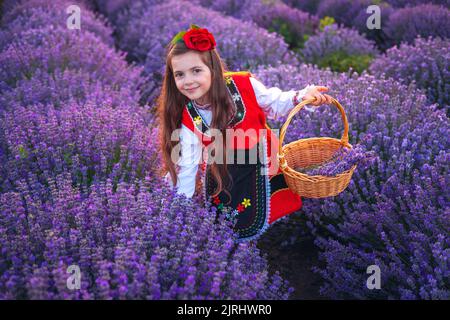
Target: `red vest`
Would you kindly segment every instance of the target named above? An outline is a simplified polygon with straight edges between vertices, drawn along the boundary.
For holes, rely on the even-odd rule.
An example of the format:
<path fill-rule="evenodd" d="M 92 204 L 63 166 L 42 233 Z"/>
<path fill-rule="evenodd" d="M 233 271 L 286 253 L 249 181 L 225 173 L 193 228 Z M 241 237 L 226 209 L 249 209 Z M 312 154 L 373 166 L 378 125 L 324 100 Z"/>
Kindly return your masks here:
<path fill-rule="evenodd" d="M 267 142 L 266 149 L 269 165 L 269 175 L 271 187 L 271 210 L 269 224 L 284 216 L 300 209 L 302 205 L 301 198 L 289 190 L 285 182 L 277 161 L 276 155 L 278 150 L 278 137 L 271 131 L 266 122 L 266 117 L 264 112 L 258 103 L 250 79 L 251 73 L 243 71 L 241 72 L 226 72 L 224 76 L 229 92 L 236 107 L 236 112 L 234 117 L 230 122 L 228 128 L 235 130 L 238 135 L 240 130 L 249 133 L 243 145 L 227 146 L 236 149 L 243 148 L 248 149 L 253 147 L 260 139 L 265 130 L 265 135 Z M 183 109 L 182 119 L 182 123 L 197 135 L 205 147 L 209 146 L 212 141 L 211 137 L 208 132 L 208 126 L 190 101 Z M 201 168 L 205 170 L 205 163 Z"/>

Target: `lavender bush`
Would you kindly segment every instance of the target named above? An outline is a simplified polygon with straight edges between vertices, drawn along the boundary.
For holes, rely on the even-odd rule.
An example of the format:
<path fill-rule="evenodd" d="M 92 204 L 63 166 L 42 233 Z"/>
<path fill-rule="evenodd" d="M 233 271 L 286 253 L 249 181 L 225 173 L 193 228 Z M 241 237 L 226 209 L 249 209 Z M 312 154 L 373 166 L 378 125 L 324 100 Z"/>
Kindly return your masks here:
<path fill-rule="evenodd" d="M 333 70 L 338 71 L 346 71 L 351 67 L 356 71 L 361 72 L 368 67 L 371 60 L 379 54 L 375 47 L 374 43 L 366 39 L 355 30 L 341 27 L 335 24 L 324 26 L 324 30 L 316 35 L 309 38 L 305 43 L 305 47 L 301 52 L 302 57 L 305 62 L 316 64 L 322 68 L 329 67 Z"/>
<path fill-rule="evenodd" d="M 450 68 L 449 64 L 450 58 L 450 42 L 448 39 L 432 38 L 425 39 L 418 37 L 412 46 L 404 43 L 399 47 L 394 47 L 388 50 L 386 54 L 374 60 L 369 70 L 376 76 L 383 74 L 389 77 L 394 78 L 400 82 L 408 84 L 414 81 L 417 86 L 425 90 L 430 103 L 437 103 L 449 113 L 450 97 Z"/>
<path fill-rule="evenodd" d="M 383 76 L 375 77 L 365 73 L 360 76 L 349 73 L 339 75 L 305 66 L 282 65 L 278 67 L 261 67 L 256 73 L 265 84 L 286 89 L 298 89 L 310 83 L 323 84 L 333 90 L 329 93 L 337 98 L 346 109 L 350 127 L 349 137 L 351 143 L 357 143 L 367 136 L 364 147 L 379 154 L 380 160 L 368 170 L 356 170 L 350 185 L 344 193 L 332 199 L 304 201 L 303 210 L 310 221 L 309 228 L 317 238 L 316 243 L 322 250 L 321 258 L 326 265 L 318 270 L 327 282 L 322 288 L 322 294 L 330 297 L 371 298 L 420 298 L 429 299 L 448 298 L 448 240 L 445 236 L 449 228 L 448 198 L 445 189 L 448 184 L 448 141 L 448 118 L 434 105 L 429 105 L 425 96 L 412 84 L 404 85 Z M 286 137 L 286 143 L 305 136 L 339 136 L 343 131 L 336 119 L 341 117 L 334 107 L 320 109 L 313 114 L 307 113 L 293 120 Z M 365 287 L 366 267 L 377 263 L 382 271 L 382 291 L 370 291 Z M 284 122 L 283 118 L 271 123 L 271 127 L 279 126 Z"/>
<path fill-rule="evenodd" d="M 235 244 L 229 222 L 220 217 L 215 222 L 215 212 L 199 208 L 190 200 L 171 191 L 161 181 L 158 185 L 150 179 L 145 179 L 136 184 L 121 183 L 115 191 L 110 180 L 92 185 L 87 195 L 71 185 L 70 174 L 63 174 L 48 180 L 50 195 L 49 200 L 44 202 L 34 196 L 34 191 L 25 185 L 19 191 L 0 194 L 1 221 L 0 225 L 2 246 L 0 257 L 0 299 L 7 299 L 286 299 L 291 291 L 277 273 L 272 276 L 268 274 L 265 260 L 261 258 L 257 249 L 252 244 Z M 71 290 L 67 288 L 67 268 L 71 265 L 79 266 L 81 273 L 81 290 Z"/>
<path fill-rule="evenodd" d="M 115 25 L 117 20 L 117 16 L 121 13 L 129 9 L 129 5 L 133 2 L 129 0 L 95 0 L 95 5 L 96 3 L 97 8 L 102 14 L 106 16 L 111 23 Z"/>
<path fill-rule="evenodd" d="M 365 0 L 322 0 L 319 5 L 316 14 L 321 18 L 328 16 L 334 18 L 337 23 L 349 28 L 354 28 L 371 40 L 376 41 L 377 45 L 381 50 L 385 50 L 390 45 L 387 41 L 387 37 L 384 31 L 384 27 L 388 21 L 391 14 L 394 10 L 385 2 Z M 377 5 L 380 7 L 381 21 L 381 29 L 369 29 L 367 26 L 367 20 L 371 14 L 367 13 L 367 8 L 371 5 Z"/>
<path fill-rule="evenodd" d="M 283 0 L 283 2 L 294 8 L 298 8 L 302 11 L 312 13 L 310 14 L 315 14 L 317 10 L 317 8 L 321 1 L 315 0 Z"/>
<path fill-rule="evenodd" d="M 284 40 L 289 44 L 291 49 L 295 49 L 302 48 L 305 40 L 317 30 L 319 23 L 318 17 L 309 14 L 290 7 L 282 3 L 267 4 L 263 1 L 260 2 L 250 1 L 251 5 L 245 7 L 245 11 L 242 11 L 239 18 L 245 21 L 250 20 L 254 22 L 258 25 L 272 32 L 276 32 L 283 36 Z"/>
<path fill-rule="evenodd" d="M 291 63 L 296 63 L 297 60 L 284 41 L 274 33 L 270 33 L 250 22 L 243 22 L 231 17 L 225 17 L 217 12 L 196 6 L 187 2 L 175 1 L 157 5 L 149 5 L 137 2 L 132 5 L 128 13 L 120 15 L 118 21 L 119 44 L 122 49 L 128 51 L 131 58 L 144 65 L 146 72 L 154 82 L 161 83 L 164 66 L 164 56 L 166 47 L 174 35 L 181 30 L 189 28 L 189 24 L 193 22 L 211 31 L 217 40 L 217 48 L 230 70 L 248 69 L 258 65 L 275 65 L 282 62 Z M 155 99 L 160 87 L 156 87 L 148 100 Z M 238 30 L 235 25 L 241 26 Z"/>
<path fill-rule="evenodd" d="M 449 6 L 449 1 L 447 0 L 383 0 L 385 1 L 394 7 L 399 8 L 407 7 L 410 6 L 414 6 L 422 4 L 431 4 L 429 3 L 440 5 Z"/>
<path fill-rule="evenodd" d="M 367 8 L 372 5 L 377 5 L 380 9 L 382 27 L 388 21 L 391 14 L 394 10 L 389 4 L 383 1 L 355 0 L 357 1 L 349 0 L 322 0 L 319 5 L 316 14 L 321 18 L 326 16 L 333 17 L 337 23 L 341 24 L 347 27 L 355 28 L 360 32 L 365 34 L 370 37 L 376 34 L 374 30 L 367 29 L 367 20 L 371 13 L 367 13 Z"/>
<path fill-rule="evenodd" d="M 224 0 L 220 0 L 216 1 L 212 0 L 193 0 L 193 2 L 204 7 L 221 13 L 224 15 L 229 16 L 238 17 L 243 10 L 244 11 L 246 6 L 251 5 L 251 1 L 243 0 L 244 1 Z M 265 4 L 258 0 L 253 2 Z M 269 2 L 274 4 L 274 1 Z"/>
<path fill-rule="evenodd" d="M 112 107 L 105 103 L 98 104 L 87 102 L 83 105 L 67 101 L 62 110 L 57 110 L 53 106 L 33 105 L 25 107 L 17 107 L 11 111 L 5 112 L 0 124 L 0 138 L 5 141 L 4 151 L 7 156 L 7 161 L 2 164 L 2 191 L 14 189 L 15 182 L 30 175 L 35 175 L 42 183 L 48 176 L 53 177 L 63 171 L 70 171 L 76 185 L 89 185 L 94 181 L 110 177 L 114 182 L 123 181 L 132 181 L 136 178 L 141 178 L 156 168 L 159 160 L 157 149 L 157 145 L 151 142 L 156 140 L 157 132 L 146 126 L 138 111 L 127 105 Z"/>
<path fill-rule="evenodd" d="M 252 21 L 261 27 L 266 29 L 271 32 L 276 32 L 283 36 L 284 40 L 289 44 L 291 49 L 302 47 L 305 40 L 308 36 L 314 33 L 318 26 L 319 22 L 317 17 L 291 7 L 280 1 L 270 1 L 260 0 L 256 1 L 246 0 L 240 2 L 232 0 L 219 1 L 199 0 L 196 2 L 203 6 L 222 13 L 226 15 L 234 17 L 244 21 Z"/>
<path fill-rule="evenodd" d="M 377 77 L 364 73 L 360 76 L 354 73 L 338 74 L 302 65 L 298 69 L 287 66 L 275 68 L 259 68 L 256 74 L 265 83 L 285 89 L 300 88 L 309 83 L 319 83 L 330 88 L 330 94 L 338 100 L 345 109 L 349 124 L 349 140 L 353 145 L 365 139 L 364 146 L 369 151 L 374 151 L 380 158 L 370 168 L 363 170 L 356 169 L 348 188 L 336 197 L 324 199 L 304 199 L 302 211 L 308 219 L 308 225 L 320 250 L 324 266 L 315 268 L 325 280 L 321 293 L 330 298 L 449 299 L 449 241 L 448 234 L 450 217 L 447 187 L 449 182 L 449 121 L 445 114 L 434 105 L 428 105 L 426 96 L 412 84 L 407 86 L 382 76 Z M 309 136 L 324 136 L 339 137 L 343 131 L 339 113 L 334 106 L 323 106 L 312 113 L 304 112 L 293 119 L 285 138 L 285 143 Z M 366 286 L 367 275 L 366 270 L 369 265 L 379 265 L 382 273 L 382 290 L 369 290 Z M 280 127 L 285 121 L 284 117 L 270 123 L 271 128 Z M 295 216 L 288 223 L 295 223 Z"/>
<path fill-rule="evenodd" d="M 385 28 L 385 31 L 390 40 L 394 44 L 399 44 L 403 42 L 413 43 L 415 38 L 419 35 L 424 38 L 433 37 L 450 38 L 450 10 L 443 6 L 428 4 L 424 4 L 413 7 L 409 7 L 398 9 L 390 15 L 389 21 Z"/>
<path fill-rule="evenodd" d="M 141 76 L 142 69 L 127 65 L 123 53 L 118 54 L 115 50 L 102 43 L 97 37 L 88 32 L 77 33 L 78 30 L 57 29 L 51 26 L 39 29 L 32 29 L 21 33 L 21 37 L 14 40 L 0 54 L 0 88 L 0 92 L 14 88 L 19 80 L 30 79 L 39 69 L 51 74 L 58 70 L 73 69 L 95 74 L 98 79 L 117 88 L 125 87 L 138 88 L 144 80 Z"/>
<path fill-rule="evenodd" d="M 26 8 L 31 5 L 35 7 L 42 7 L 44 6 L 50 9 L 53 8 L 49 5 L 53 4 L 53 7 L 57 7 L 61 5 L 66 6 L 73 4 L 79 5 L 81 9 L 88 11 L 92 11 L 94 8 L 94 2 L 91 0 L 72 0 L 74 1 L 66 0 L 60 0 L 56 1 L 48 0 L 3 0 L 1 6 L 2 12 L 6 13 L 7 12 L 15 11 L 15 15 L 20 15 L 20 11 L 24 8 Z"/>
<path fill-rule="evenodd" d="M 30 79 L 25 78 L 18 81 L 15 85 L 15 87 L 3 92 L 0 96 L 0 106 L 4 109 L 10 110 L 21 106 L 41 104 L 51 104 L 57 109 L 61 109 L 68 100 L 72 99 L 81 105 L 88 101 L 97 105 L 105 104 L 113 107 L 121 105 L 135 106 L 137 109 L 140 96 L 138 91 L 134 88 L 135 84 L 131 83 L 128 85 L 122 83 L 122 87 L 118 88 L 106 83 L 107 81 L 99 79 L 94 75 L 83 70 L 69 69 L 62 70 L 58 68 L 51 74 L 38 68 Z"/>
<path fill-rule="evenodd" d="M 366 206 L 361 203 L 346 205 L 354 196 L 344 198 L 338 203 L 346 207 L 342 211 L 334 209 L 332 214 L 329 209 L 334 207 L 338 204 L 323 204 L 321 208 L 326 214 L 320 215 L 308 215 L 312 220 L 311 229 L 320 236 L 315 240 L 321 247 L 326 248 L 322 257 L 328 266 L 322 270 L 317 269 L 327 281 L 322 288 L 322 294 L 333 297 L 347 298 L 432 299 L 450 299 L 448 260 L 450 256 L 448 237 L 449 223 L 448 199 L 445 195 L 448 182 L 448 153 L 442 152 L 435 158 L 437 164 L 424 166 L 422 170 L 415 170 L 405 177 L 402 171 L 394 173 L 385 184 L 380 192 L 376 192 L 374 197 L 366 199 Z M 366 269 L 369 265 L 379 265 L 381 272 L 381 290 L 369 290 L 364 286 L 367 279 Z M 360 187 L 365 185 L 355 181 L 355 185 Z"/>
<path fill-rule="evenodd" d="M 23 30 L 1 53 L 0 164 L 0 235 L 2 243 L 0 254 L 0 299 L 286 299 L 292 291 L 278 274 L 269 275 L 266 262 L 253 244 L 235 244 L 228 220 L 217 219 L 214 210 L 201 209 L 199 199 L 187 199 L 168 187 L 157 174 L 160 162 L 157 141 L 158 134 L 147 106 L 139 107 L 137 103 L 138 85 L 142 80 L 139 68 L 126 66 L 123 54 L 110 48 L 90 32 L 72 33 L 58 27 L 39 27 L 33 25 L 31 30 Z M 76 264 L 82 272 L 81 290 L 68 290 L 67 285 L 67 268 Z"/>
<path fill-rule="evenodd" d="M 354 1 L 350 0 L 322 0 L 318 6 L 316 14 L 321 18 L 328 16 L 332 17 L 339 23 L 344 24 L 349 27 L 353 26 L 352 22 L 355 17 L 359 15 L 361 11 L 365 11 L 368 6 L 372 4 L 370 0 L 358 0 Z"/>
<path fill-rule="evenodd" d="M 24 3 L 5 13 L 2 17 L 1 23 L 5 26 L 0 32 L 0 51 L 10 42 L 15 38 L 20 37 L 21 32 L 50 26 L 66 28 L 67 20 L 69 16 L 66 12 L 67 7 L 72 4 L 80 5 L 81 24 L 79 32 L 88 31 L 98 36 L 104 44 L 112 46 L 114 42 L 111 35 L 112 31 L 106 20 L 103 17 L 94 15 L 91 10 L 86 10 L 82 3 L 74 1 L 60 1 L 38 0 L 32 0 Z"/>
<path fill-rule="evenodd" d="M 258 65 L 275 65 L 280 62 L 298 64 L 298 57 L 289 49 L 289 45 L 278 35 L 258 27 L 251 21 L 244 21 L 231 17 L 226 17 L 215 11 L 203 8 L 197 3 L 189 3 L 181 1 L 176 1 L 165 3 L 159 0 L 146 0 L 141 2 L 135 2 L 126 9 L 119 13 L 115 23 L 117 30 L 118 43 L 121 49 L 127 51 L 130 59 L 144 65 L 146 74 L 154 81 L 146 90 L 146 99 L 150 104 L 154 102 L 159 93 L 165 63 L 164 58 L 165 50 L 170 40 L 179 30 L 188 28 L 189 24 L 193 21 L 213 32 L 218 41 L 217 47 L 228 68 L 232 70 L 249 69 Z M 296 32 L 308 32 L 316 22 L 302 20 L 301 26 L 297 26 Z M 294 12 L 292 16 L 306 18 L 305 16 Z M 218 9 L 211 4 L 212 8 Z M 253 39 L 249 43 L 248 39 Z"/>

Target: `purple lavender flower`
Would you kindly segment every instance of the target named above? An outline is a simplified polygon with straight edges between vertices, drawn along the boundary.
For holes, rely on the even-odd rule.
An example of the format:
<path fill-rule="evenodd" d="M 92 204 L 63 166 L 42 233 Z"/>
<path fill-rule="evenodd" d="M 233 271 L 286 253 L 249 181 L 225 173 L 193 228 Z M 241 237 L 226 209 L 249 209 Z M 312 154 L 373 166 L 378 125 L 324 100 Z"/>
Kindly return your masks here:
<path fill-rule="evenodd" d="M 90 0 L 58 0 L 57 2 L 50 0 L 3 0 L 2 3 L 2 12 L 10 14 L 12 11 L 15 16 L 20 15 L 22 10 L 31 7 L 45 7 L 51 10 L 56 7 L 62 6 L 66 7 L 73 4 L 79 6 L 83 11 L 92 11 L 88 13 L 91 14 L 94 7 L 94 3 Z"/>
<path fill-rule="evenodd" d="M 77 70 L 82 70 L 88 73 L 95 73 L 98 80 L 102 80 L 107 84 L 120 88 L 125 84 L 132 88 L 139 87 L 143 81 L 141 75 L 142 69 L 127 65 L 123 54 L 119 54 L 113 49 L 103 43 L 95 36 L 88 32 L 77 33 L 76 30 L 71 30 L 49 26 L 41 29 L 32 29 L 21 33 L 21 37 L 14 40 L 0 54 L 0 63 L 2 67 L 0 71 L 0 92 L 11 89 L 16 87 L 18 81 L 32 78 L 35 72 L 45 71 L 50 74 L 60 70 L 70 69 Z"/>
<path fill-rule="evenodd" d="M 238 2 L 230 0 L 215 1 L 205 0 L 197 0 L 197 3 L 205 7 L 239 19 L 245 21 L 252 21 L 261 27 L 270 31 L 274 31 L 283 36 L 286 42 L 293 48 L 299 48 L 303 46 L 303 43 L 307 36 L 312 35 L 318 27 L 319 23 L 319 18 L 289 6 L 280 1 L 246 0 Z"/>
<path fill-rule="evenodd" d="M 60 1 L 38 0 L 32 0 L 18 4 L 2 16 L 2 22 L 5 28 L 0 31 L 0 50 L 2 49 L 15 38 L 20 37 L 21 32 L 50 26 L 51 25 L 57 28 L 67 28 L 67 22 L 68 16 L 66 10 L 69 5 L 76 5 L 80 6 L 81 12 L 81 26 L 80 32 L 91 32 L 100 38 L 102 42 L 112 47 L 114 43 L 112 36 L 112 30 L 108 23 L 103 17 L 96 15 L 91 11 L 86 9 L 84 4 L 80 1 Z"/>
<path fill-rule="evenodd" d="M 387 38 L 384 32 L 384 27 L 392 12 L 394 11 L 390 5 L 385 2 L 378 3 L 368 0 L 324 0 L 319 3 L 316 14 L 321 18 L 328 16 L 333 18 L 338 24 L 346 27 L 355 29 L 360 33 L 365 35 L 368 39 L 376 41 L 377 45 L 380 49 L 384 50 L 388 44 L 386 44 Z M 367 20 L 370 14 L 366 12 L 369 6 L 375 4 L 380 7 L 381 20 L 382 24 L 381 29 L 369 29 L 367 26 Z"/>
<path fill-rule="evenodd" d="M 20 31 L 21 38 L 13 40 L 0 55 L 2 65 L 0 89 L 2 95 L 0 113 L 0 238 L 2 245 L 0 256 L 0 299 L 287 299 L 292 291 L 278 273 L 269 274 L 267 263 L 253 243 L 235 244 L 231 221 L 217 216 L 214 209 L 202 208 L 199 199 L 191 199 L 178 195 L 157 174 L 161 161 L 158 156 L 157 129 L 148 106 L 140 107 L 137 102 L 138 86 L 132 83 L 142 81 L 138 68 L 127 66 L 122 54 L 113 50 L 91 33 L 72 34 L 59 27 L 30 25 L 33 29 Z M 69 290 L 67 286 L 67 267 L 77 265 L 82 273 L 80 290 Z"/>
<path fill-rule="evenodd" d="M 291 63 L 296 63 L 297 59 L 280 36 L 274 33 L 270 33 L 266 30 L 256 27 L 254 23 L 238 20 L 232 17 L 226 17 L 217 12 L 182 1 L 173 1 L 158 5 L 150 5 L 146 3 L 135 2 L 126 13 L 120 14 L 117 22 L 119 42 L 121 49 L 128 51 L 130 58 L 144 65 L 146 73 L 156 84 L 160 84 L 164 70 L 164 55 L 171 38 L 180 30 L 188 28 L 190 23 L 195 20 L 197 24 L 209 29 L 218 40 L 217 48 L 227 67 L 231 70 L 243 70 L 252 68 L 258 65 L 275 65 L 280 62 Z M 158 96 L 159 86 L 155 86 L 149 98 L 149 102 Z M 248 39 L 253 39 L 249 43 Z M 237 24 L 240 28 L 236 29 Z"/>
<path fill-rule="evenodd" d="M 85 31 L 73 33 L 45 20 L 61 15 L 45 0 L 19 3 L 15 8 L 6 0 L 3 50 L 0 54 L 0 231 L 0 299 L 286 299 L 292 291 L 278 274 L 269 275 L 266 261 L 253 243 L 235 244 L 230 224 L 226 219 L 216 218 L 214 209 L 203 208 L 199 199 L 187 199 L 168 187 L 156 174 L 160 164 L 156 141 L 157 131 L 148 106 L 141 108 L 138 103 L 138 83 L 142 82 L 139 68 L 127 66 L 123 55 L 107 46 L 110 30 L 89 12 Z M 345 109 L 349 124 L 349 142 L 354 145 L 352 157 L 328 166 L 323 173 L 344 170 L 359 160 L 357 168 L 346 191 L 329 199 L 304 199 L 301 219 L 294 215 L 280 223 L 288 223 L 293 242 L 307 231 L 301 230 L 295 235 L 295 228 L 305 223 L 319 248 L 323 264 L 313 269 L 323 277 L 322 295 L 335 298 L 449 299 L 449 259 L 450 201 L 447 190 L 450 183 L 449 118 L 416 87 L 435 88 L 426 81 L 387 78 L 385 74 L 338 73 L 298 64 L 282 38 L 256 27 L 257 17 L 249 13 L 244 23 L 210 10 L 192 6 L 190 12 L 181 11 L 177 2 L 163 4 L 158 0 L 145 0 L 130 4 L 120 1 L 109 13 L 116 25 L 119 45 L 130 52 L 130 57 L 143 65 L 150 78 L 145 84 L 148 95 L 157 90 L 164 47 L 173 34 L 188 26 L 194 17 L 221 37 L 222 54 L 232 69 L 250 69 L 268 86 L 276 86 L 284 90 L 299 89 L 310 83 L 325 85 Z M 314 114 L 303 111 L 292 120 L 284 143 L 310 136 L 340 137 L 343 131 L 340 114 L 334 106 L 322 105 Z M 365 285 L 367 266 L 377 264 L 382 272 L 382 289 L 370 291 Z M 67 266 L 77 264 L 83 274 L 80 291 L 67 290 Z M 430 53 L 421 50 L 420 71 L 425 74 L 437 54 L 433 44 Z M 356 24 L 362 16 L 359 10 L 333 11 L 336 18 L 355 12 L 350 23 Z M 422 21 L 431 10 L 409 18 L 392 18 L 391 29 L 399 21 Z M 431 94 L 445 100 L 447 90 L 440 87 Z M 286 115 L 269 123 L 272 128 L 281 127 Z M 330 4 L 349 2 L 323 0 L 319 12 Z M 288 19 L 291 13 L 282 5 L 278 14 Z M 437 34 L 432 24 L 421 31 Z M 401 33 L 394 39 L 406 39 L 408 33 Z M 22 16 L 22 10 L 31 16 L 29 21 Z M 366 155 L 378 155 L 377 161 Z M 236 31 L 238 21 L 243 28 Z M 254 41 L 247 46 L 251 34 Z"/>
<path fill-rule="evenodd" d="M 0 123 L 0 131 L 4 133 L 0 138 L 3 142 L 6 160 L 1 166 L 6 175 L 2 179 L 2 188 L 6 190 L 15 188 L 4 184 L 16 184 L 18 179 L 24 179 L 33 175 L 41 182 L 64 171 L 70 171 L 77 185 L 89 185 L 94 181 L 108 177 L 117 181 L 132 181 L 136 178 L 142 177 L 153 170 L 161 160 L 158 155 L 157 145 L 150 142 L 157 140 L 157 129 L 153 129 L 145 123 L 144 110 L 138 110 L 136 106 L 123 105 L 112 107 L 105 101 L 98 104 L 88 101 L 83 106 L 71 101 L 66 101 L 61 110 L 56 110 L 53 106 L 31 105 L 26 107 L 18 106 L 12 110 L 4 113 Z"/>
<path fill-rule="evenodd" d="M 177 195 L 162 182 L 156 183 L 151 179 L 146 178 L 135 184 L 120 183 L 115 191 L 111 179 L 92 185 L 85 194 L 72 186 L 69 172 L 48 180 L 50 195 L 49 201 L 43 201 L 35 195 L 33 188 L 24 187 L 20 192 L 9 192 L 0 194 L 0 235 L 2 243 L 0 258 L 0 298 L 19 299 L 286 299 L 291 291 L 286 287 L 287 283 L 276 273 L 272 275 L 267 274 L 267 262 L 259 256 L 259 251 L 253 244 L 233 244 L 233 232 L 229 221 L 221 217 L 215 223 L 215 212 L 199 208 L 198 204 L 183 196 Z M 69 265 L 77 265 L 81 272 L 81 290 L 71 290 L 67 288 L 67 269 Z"/>
<path fill-rule="evenodd" d="M 100 105 L 105 104 L 113 107 L 122 105 L 134 106 L 139 109 L 138 103 L 140 96 L 137 90 L 137 84 L 130 82 L 114 86 L 107 83 L 112 79 L 100 79 L 91 73 L 82 70 L 66 69 L 63 71 L 59 68 L 54 70 L 53 74 L 49 74 L 45 70 L 37 69 L 32 77 L 28 79 L 26 78 L 18 81 L 15 87 L 3 92 L 0 96 L 0 106 L 8 110 L 14 109 L 20 106 L 39 104 L 52 104 L 56 109 L 61 109 L 66 102 L 72 99 L 78 103 L 83 104 L 88 101 Z"/>
<path fill-rule="evenodd" d="M 406 84 L 413 82 L 419 87 L 425 90 L 430 103 L 437 103 L 449 113 L 450 97 L 450 55 L 449 51 L 450 47 L 450 41 L 447 39 L 443 40 L 438 38 L 434 39 L 433 38 L 423 39 L 419 36 L 412 46 L 404 43 L 399 47 L 394 47 L 388 50 L 386 54 L 374 60 L 369 70 L 376 76 L 384 74 Z"/>
<path fill-rule="evenodd" d="M 440 5 L 447 6 L 448 8 L 449 4 L 448 0 L 384 0 L 388 3 L 394 7 L 399 8 L 414 6 L 416 6 L 422 4 L 431 4 L 429 3 Z"/>
<path fill-rule="evenodd" d="M 359 72 L 367 68 L 372 58 L 378 55 L 378 51 L 373 42 L 366 39 L 355 30 L 342 27 L 332 23 L 332 25 L 325 26 L 324 30 L 316 35 L 311 37 L 306 41 L 305 46 L 301 53 L 302 57 L 305 62 L 319 65 L 321 67 L 329 67 L 333 70 L 338 71 L 346 71 L 351 67 Z"/>
<path fill-rule="evenodd" d="M 450 10 L 443 6 L 428 4 L 424 4 L 412 7 L 401 8 L 392 13 L 384 31 L 390 39 L 393 44 L 399 44 L 403 42 L 413 43 L 415 38 L 419 35 L 424 38 L 432 37 L 449 38 L 450 36 Z"/>
<path fill-rule="evenodd" d="M 337 23 L 344 24 L 349 27 L 354 26 L 352 23 L 356 16 L 358 16 L 361 11 L 366 9 L 366 8 L 373 3 L 369 0 L 322 0 L 318 5 L 317 12 L 316 14 L 321 18 L 326 16 L 333 17 Z"/>
<path fill-rule="evenodd" d="M 317 8 L 320 3 L 320 1 L 314 0 L 281 0 L 285 3 L 294 8 L 297 8 L 305 12 L 308 12 L 312 14 L 316 14 Z"/>
<path fill-rule="evenodd" d="M 95 2 L 97 5 L 99 11 L 106 16 L 111 23 L 115 24 L 117 19 L 117 16 L 128 9 L 130 5 L 133 1 L 129 0 L 96 0 Z"/>
<path fill-rule="evenodd" d="M 429 105 L 426 97 L 414 84 L 404 85 L 392 79 L 365 73 L 361 75 L 346 73 L 338 74 L 308 66 L 280 66 L 276 68 L 260 68 L 254 72 L 266 85 L 279 87 L 285 90 L 300 88 L 309 83 L 319 83 L 330 88 L 329 94 L 336 98 L 345 109 L 349 125 L 349 142 L 356 145 L 361 141 L 368 152 L 374 151 L 380 159 L 365 170 L 356 170 L 347 189 L 337 196 L 325 199 L 304 199 L 301 218 L 293 215 L 287 222 L 292 233 L 293 226 L 297 225 L 299 237 L 305 233 L 302 227 L 305 221 L 321 252 L 320 257 L 325 264 L 314 268 L 325 280 L 320 293 L 330 298 L 377 299 L 449 299 L 449 240 L 446 236 L 450 227 L 448 187 L 450 182 L 449 167 L 449 140 L 450 128 L 448 119 L 443 111 L 437 109 L 437 105 Z M 340 114 L 334 106 L 322 105 L 313 113 L 302 111 L 290 122 L 284 144 L 301 138 L 322 136 L 341 137 L 343 129 Z M 366 288 L 367 268 L 371 265 L 378 265 L 382 273 L 382 290 L 370 290 Z M 280 128 L 287 116 L 271 121 L 270 128 Z"/>
<path fill-rule="evenodd" d="M 355 165 L 357 165 L 357 169 L 360 170 L 365 169 L 371 165 L 376 159 L 375 152 L 366 152 L 365 148 L 363 144 L 358 144 L 351 149 L 344 147 L 339 148 L 332 157 L 332 158 L 323 163 L 319 165 L 303 168 L 299 168 L 297 171 L 310 175 L 335 176 L 346 171 L 351 169 Z"/>

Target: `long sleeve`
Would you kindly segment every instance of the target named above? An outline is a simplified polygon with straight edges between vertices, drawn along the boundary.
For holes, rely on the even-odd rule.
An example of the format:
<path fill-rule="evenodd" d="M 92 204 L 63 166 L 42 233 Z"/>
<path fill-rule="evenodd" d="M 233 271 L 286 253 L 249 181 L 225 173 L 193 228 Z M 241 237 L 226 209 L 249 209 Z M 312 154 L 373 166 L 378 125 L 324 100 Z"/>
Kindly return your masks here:
<path fill-rule="evenodd" d="M 177 163 L 179 168 L 176 185 L 178 194 L 184 193 L 188 197 L 192 197 L 195 191 L 197 173 L 201 159 L 202 153 L 202 144 L 196 135 L 184 125 L 182 125 L 180 135 L 181 156 Z M 275 118 L 281 115 L 285 115 L 294 107 L 293 98 L 296 94 L 296 90 L 287 91 L 283 91 L 278 88 L 274 87 L 267 89 L 261 82 L 250 76 L 251 83 L 255 92 L 256 98 L 258 103 L 269 118 Z M 198 110 L 201 115 L 208 125 L 210 125 L 212 117 L 211 111 L 207 110 Z M 311 85 L 309 85 L 297 93 L 299 102 L 308 89 Z M 173 186 L 169 173 L 166 173 L 165 179 L 169 185 Z"/>
<path fill-rule="evenodd" d="M 290 110 L 294 107 L 293 99 L 297 92 L 296 90 L 284 91 L 276 87 L 266 88 L 265 85 L 253 77 L 250 77 L 250 81 L 253 87 L 257 101 L 266 114 L 268 118 L 275 119 L 279 116 L 283 115 L 287 115 Z M 308 85 L 298 92 L 298 101 L 301 101 L 303 97 L 306 93 L 309 88 L 315 85 Z M 314 111 L 314 109 L 309 108 L 305 106 L 308 111 Z"/>
<path fill-rule="evenodd" d="M 184 193 L 188 198 L 192 197 L 195 191 L 196 177 L 200 160 L 201 160 L 202 148 L 201 144 L 197 136 L 185 126 L 183 124 L 182 126 L 180 134 L 181 156 L 177 163 L 180 172 L 177 175 L 177 183 L 176 185 L 178 194 Z M 165 178 L 169 185 L 174 186 L 170 177 L 170 173 L 167 173 Z"/>

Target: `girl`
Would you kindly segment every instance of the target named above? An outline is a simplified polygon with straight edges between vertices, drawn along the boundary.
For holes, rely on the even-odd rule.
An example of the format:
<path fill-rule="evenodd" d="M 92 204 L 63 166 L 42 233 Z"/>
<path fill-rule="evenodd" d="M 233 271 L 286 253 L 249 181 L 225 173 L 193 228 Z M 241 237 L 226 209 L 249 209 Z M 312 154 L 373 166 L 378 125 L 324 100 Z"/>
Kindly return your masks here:
<path fill-rule="evenodd" d="M 277 162 L 278 139 L 266 124 L 266 116 L 273 117 L 286 114 L 302 100 L 315 98 L 313 105 L 317 107 L 324 103 L 331 103 L 331 97 L 320 92 L 329 90 L 325 87 L 310 85 L 299 91 L 290 91 L 284 92 L 275 87 L 268 89 L 249 72 L 225 72 L 225 66 L 215 48 L 216 43 L 213 35 L 206 29 L 191 24 L 190 30 L 179 32 L 167 47 L 166 67 L 161 95 L 158 100 L 158 109 L 161 128 L 161 146 L 163 154 L 165 179 L 171 186 L 176 185 L 178 193 L 184 193 L 188 198 L 195 194 L 202 195 L 206 206 L 216 206 L 218 214 L 225 214 L 228 219 L 233 219 L 238 241 L 252 240 L 260 236 L 269 225 L 281 218 L 300 209 L 302 205 L 301 198 L 289 190 Z"/>

